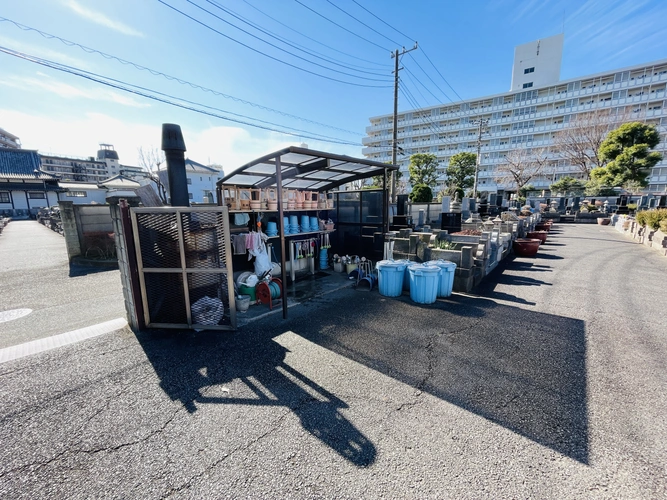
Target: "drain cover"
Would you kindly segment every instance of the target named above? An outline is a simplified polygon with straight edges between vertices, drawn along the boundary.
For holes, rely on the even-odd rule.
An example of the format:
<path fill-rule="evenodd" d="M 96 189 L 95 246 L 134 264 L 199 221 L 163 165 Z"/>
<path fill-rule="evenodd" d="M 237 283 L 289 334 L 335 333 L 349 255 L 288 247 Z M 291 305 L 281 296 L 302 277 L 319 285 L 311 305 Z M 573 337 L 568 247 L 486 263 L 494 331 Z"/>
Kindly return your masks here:
<path fill-rule="evenodd" d="M 18 319 L 25 316 L 29 315 L 32 311 L 31 309 L 13 309 L 15 310 L 4 311 L 0 311 L 0 323 Z"/>

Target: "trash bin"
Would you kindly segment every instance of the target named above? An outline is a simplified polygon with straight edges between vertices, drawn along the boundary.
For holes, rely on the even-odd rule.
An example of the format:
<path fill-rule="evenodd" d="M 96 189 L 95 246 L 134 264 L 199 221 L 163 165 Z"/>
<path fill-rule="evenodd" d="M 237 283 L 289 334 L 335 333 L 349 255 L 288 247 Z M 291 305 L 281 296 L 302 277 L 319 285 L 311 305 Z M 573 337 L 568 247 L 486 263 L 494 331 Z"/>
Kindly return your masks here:
<path fill-rule="evenodd" d="M 443 260 L 430 261 L 425 264 L 435 266 L 440 269 L 439 281 L 439 287 L 437 296 L 443 298 L 449 297 L 452 293 L 455 269 L 456 269 L 456 264 L 452 262 Z"/>
<path fill-rule="evenodd" d="M 384 260 L 379 262 L 375 265 L 378 270 L 378 281 L 379 291 L 381 295 L 389 297 L 397 297 L 402 294 L 403 282 L 406 263 L 395 261 Z"/>
<path fill-rule="evenodd" d="M 410 287 L 410 277 L 408 269 L 409 266 L 415 263 L 416 262 L 405 259 L 401 260 L 394 261 L 404 263 L 406 267 L 405 268 L 403 278 L 403 283 L 402 287 L 404 291 L 409 291 Z"/>
<path fill-rule="evenodd" d="M 432 266 L 423 264 L 414 264 L 409 266 L 410 282 L 410 297 L 414 302 L 422 304 L 430 304 L 435 302 L 437 297 L 440 281 L 440 268 L 436 266 Z"/>

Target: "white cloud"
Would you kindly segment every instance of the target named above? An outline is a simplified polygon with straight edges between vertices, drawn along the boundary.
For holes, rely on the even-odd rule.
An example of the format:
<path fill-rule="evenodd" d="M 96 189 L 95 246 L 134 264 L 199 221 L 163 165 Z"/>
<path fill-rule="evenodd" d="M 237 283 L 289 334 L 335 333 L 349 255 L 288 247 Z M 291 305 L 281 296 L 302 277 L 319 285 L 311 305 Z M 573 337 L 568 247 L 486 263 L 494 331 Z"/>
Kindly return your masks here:
<path fill-rule="evenodd" d="M 27 149 L 37 149 L 43 153 L 83 157 L 95 156 L 99 143 L 113 144 L 123 164 L 138 165 L 137 154 L 139 148 L 159 148 L 161 139 L 161 124 L 130 123 L 107 115 L 90 113 L 78 119 L 65 121 L 48 116 L 35 115 L 11 110 L 0 109 L 0 122 L 6 130 L 20 137 L 23 147 Z M 301 141 L 278 134 L 270 134 L 260 131 L 252 133 L 242 128 L 229 126 L 211 126 L 198 131 L 183 129 L 187 157 L 204 164 L 213 163 L 222 165 L 226 174 L 256 158 L 290 145 L 299 145 Z M 358 148 L 356 153 L 335 146 L 309 141 L 309 147 L 316 149 L 326 149 L 342 154 L 358 155 Z"/>
<path fill-rule="evenodd" d="M 0 78 L 0 85 L 27 91 L 44 91 L 55 94 L 63 98 L 70 99 L 82 98 L 97 101 L 102 101 L 111 102 L 125 106 L 140 108 L 145 108 L 150 107 L 149 103 L 136 100 L 131 97 L 112 91 L 102 88 L 86 88 L 74 86 L 50 77 L 44 73 L 38 72 L 37 74 L 38 78 L 17 76 L 12 75 L 5 78 Z"/>
<path fill-rule="evenodd" d="M 129 36 L 142 37 L 146 37 L 143 33 L 118 21 L 113 20 L 102 13 L 85 7 L 81 5 L 75 0 L 66 0 L 63 3 L 78 15 L 95 23 L 104 26 L 121 33 Z"/>

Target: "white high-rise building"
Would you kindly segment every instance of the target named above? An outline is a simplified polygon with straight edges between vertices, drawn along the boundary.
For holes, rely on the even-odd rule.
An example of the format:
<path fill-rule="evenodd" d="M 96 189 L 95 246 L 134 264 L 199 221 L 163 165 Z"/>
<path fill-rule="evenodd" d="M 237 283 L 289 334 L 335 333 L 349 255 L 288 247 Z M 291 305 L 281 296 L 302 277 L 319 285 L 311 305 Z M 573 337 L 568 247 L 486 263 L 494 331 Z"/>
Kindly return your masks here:
<path fill-rule="evenodd" d="M 560 79 L 560 71 L 562 58 L 563 34 L 520 45 L 515 48 L 514 61 L 512 75 L 512 82 L 510 91 L 518 91 L 529 88 L 540 87 L 557 83 Z"/>
<path fill-rule="evenodd" d="M 556 133 L 581 114 L 599 110 L 608 110 L 625 118 L 657 125 L 663 139 L 656 149 L 666 156 L 667 110 L 667 59 L 562 81 L 559 78 L 563 36 L 559 35 L 516 47 L 510 92 L 401 112 L 398 116 L 398 146 L 400 151 L 397 161 L 406 179 L 410 155 L 417 153 L 431 153 L 437 156 L 439 163 L 439 183 L 435 191 L 445 187 L 445 171 L 451 156 L 459 152 L 477 152 L 478 127 L 475 120 L 488 120 L 488 125 L 482 135 L 478 190 L 482 192 L 502 192 L 511 187 L 497 184 L 497 166 L 503 163 L 505 155 L 512 149 L 551 147 Z M 392 147 L 392 113 L 370 118 L 362 152 L 367 158 L 382 162 L 390 162 Z M 577 167 L 551 153 L 551 166 L 530 182 L 538 190 L 545 189 L 556 180 L 566 175 L 581 179 L 585 176 Z M 667 160 L 662 160 L 651 171 L 648 190 L 654 193 L 667 191 Z"/>

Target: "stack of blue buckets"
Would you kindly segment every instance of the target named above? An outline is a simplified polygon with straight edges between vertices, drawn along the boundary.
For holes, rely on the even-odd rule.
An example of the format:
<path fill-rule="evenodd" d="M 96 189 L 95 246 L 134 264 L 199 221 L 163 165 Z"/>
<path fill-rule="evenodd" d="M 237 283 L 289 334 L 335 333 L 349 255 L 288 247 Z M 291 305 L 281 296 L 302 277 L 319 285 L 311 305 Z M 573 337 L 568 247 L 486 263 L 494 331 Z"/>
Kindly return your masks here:
<path fill-rule="evenodd" d="M 422 264 L 404 260 L 394 261 L 384 260 L 377 263 L 379 286 L 380 295 L 391 297 L 397 297 L 401 295 L 403 290 L 409 289 L 411 298 L 414 302 L 422 304 L 430 304 L 435 302 L 438 297 L 444 298 L 450 296 L 452 292 L 456 264 L 451 262 L 442 260 L 432 261 Z"/>
<path fill-rule="evenodd" d="M 320 251 L 319 255 L 320 261 L 320 269 L 326 269 L 329 267 L 328 264 L 328 252 L 327 248 L 321 248 Z"/>
<path fill-rule="evenodd" d="M 295 215 L 290 215 L 289 218 L 284 217 L 285 227 L 285 234 L 296 234 L 300 233 L 300 229 L 298 221 L 298 217 Z"/>
<path fill-rule="evenodd" d="M 275 222 L 269 221 L 268 223 L 267 221 L 266 235 L 270 237 L 273 237 L 278 235 L 277 223 Z"/>

